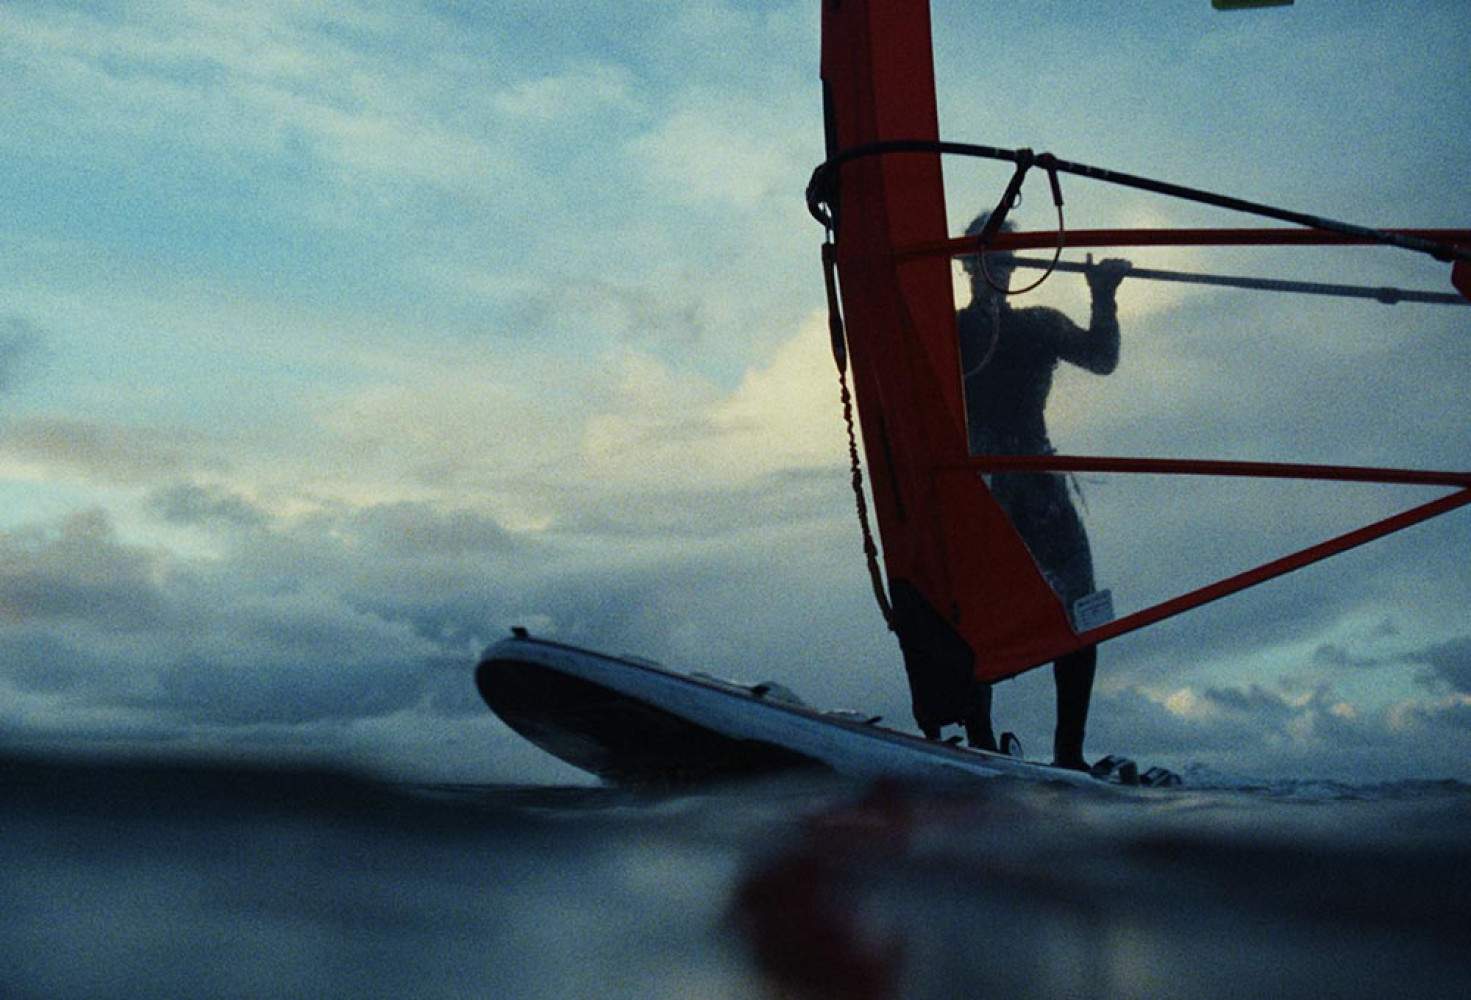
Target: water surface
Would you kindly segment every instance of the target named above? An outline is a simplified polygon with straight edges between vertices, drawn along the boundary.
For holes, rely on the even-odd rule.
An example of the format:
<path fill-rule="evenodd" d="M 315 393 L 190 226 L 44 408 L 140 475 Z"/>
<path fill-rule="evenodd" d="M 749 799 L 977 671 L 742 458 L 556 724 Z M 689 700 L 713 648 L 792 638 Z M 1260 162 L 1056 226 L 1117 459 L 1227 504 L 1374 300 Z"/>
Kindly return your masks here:
<path fill-rule="evenodd" d="M 401 785 L 325 770 L 180 762 L 101 764 L 13 758 L 0 762 L 0 995 L 7 998 L 176 997 L 661 998 L 1471 996 L 1471 787 L 1454 783 L 1248 785 L 1199 774 L 1186 790 L 1084 789 L 999 778 L 941 790 L 802 777 L 682 795 L 637 795 L 613 789 Z"/>

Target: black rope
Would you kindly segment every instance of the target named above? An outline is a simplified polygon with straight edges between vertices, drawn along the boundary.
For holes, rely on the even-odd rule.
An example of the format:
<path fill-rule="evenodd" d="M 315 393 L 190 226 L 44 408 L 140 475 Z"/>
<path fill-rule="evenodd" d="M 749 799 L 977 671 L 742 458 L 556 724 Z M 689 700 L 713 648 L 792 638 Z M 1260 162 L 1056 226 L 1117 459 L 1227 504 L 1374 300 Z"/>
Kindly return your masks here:
<path fill-rule="evenodd" d="M 1035 160 L 1030 149 L 1018 151 L 1018 157 L 1013 175 L 995 207 L 988 215 L 987 221 L 977 239 L 979 249 L 983 251 L 990 246 L 1003 227 L 1010 210 L 1020 202 L 1020 191 L 1026 175 Z"/>
<path fill-rule="evenodd" d="M 1012 180 L 997 207 L 988 217 L 987 223 L 976 237 L 977 251 L 983 280 L 995 292 L 1010 297 L 1023 295 L 1035 290 L 1050 278 L 1060 260 L 1065 244 L 1066 235 L 1061 187 L 1055 170 L 1048 169 L 1048 177 L 1057 217 L 1057 239 L 1052 258 L 1052 266 L 1045 267 L 1044 273 L 1032 283 L 1020 289 L 1003 288 L 997 284 L 990 272 L 986 251 L 1004 223 L 1006 212 L 1020 203 L 1020 189 L 1023 178 L 1032 161 L 1028 158 L 1019 162 Z M 991 350 L 997 345 L 994 337 Z M 976 370 L 984 366 L 984 360 Z"/>
<path fill-rule="evenodd" d="M 829 240 L 824 242 L 822 250 L 829 317 L 829 329 L 831 345 L 840 383 L 840 399 L 847 436 L 852 486 L 870 580 L 877 603 L 886 624 L 893 631 L 893 614 L 879 562 L 879 550 L 872 531 L 864 486 L 864 480 L 857 442 L 852 397 L 847 381 L 847 353 L 845 333 L 837 287 L 834 246 Z"/>
<path fill-rule="evenodd" d="M 894 627 L 892 605 L 887 593 L 879 561 L 879 551 L 871 528 L 864 488 L 862 468 L 857 445 L 851 393 L 847 384 L 845 371 L 839 370 L 840 396 L 847 433 L 851 470 L 851 483 L 855 498 L 856 509 L 860 525 L 866 562 L 874 595 L 886 625 L 893 631 Z"/>
<path fill-rule="evenodd" d="M 831 350 L 840 374 L 845 373 L 847 366 L 846 337 L 837 288 L 836 262 L 834 245 L 830 239 L 824 242 L 822 249 Z"/>

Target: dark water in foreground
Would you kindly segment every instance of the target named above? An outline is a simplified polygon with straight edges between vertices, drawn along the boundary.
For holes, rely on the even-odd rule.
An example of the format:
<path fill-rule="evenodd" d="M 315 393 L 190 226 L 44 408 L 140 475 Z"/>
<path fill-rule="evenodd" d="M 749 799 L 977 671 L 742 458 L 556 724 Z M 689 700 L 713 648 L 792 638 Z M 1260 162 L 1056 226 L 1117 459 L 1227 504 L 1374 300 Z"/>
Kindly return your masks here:
<path fill-rule="evenodd" d="M 0 759 L 0 996 L 7 999 L 115 997 L 715 998 L 1471 996 L 1471 786 L 1415 783 L 1361 788 L 1316 785 L 1139 792 L 1030 785 L 1001 779 L 943 792 L 797 780 L 654 801 L 608 790 L 396 786 L 320 771 L 182 765 L 82 766 Z"/>

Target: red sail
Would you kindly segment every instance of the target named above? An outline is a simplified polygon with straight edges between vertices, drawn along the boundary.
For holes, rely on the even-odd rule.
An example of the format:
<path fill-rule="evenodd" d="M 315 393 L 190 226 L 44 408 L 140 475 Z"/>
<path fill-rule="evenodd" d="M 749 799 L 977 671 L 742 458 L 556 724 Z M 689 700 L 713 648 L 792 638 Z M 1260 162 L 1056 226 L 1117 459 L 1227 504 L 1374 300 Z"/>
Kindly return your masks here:
<path fill-rule="evenodd" d="M 947 256 L 895 254 L 899 250 L 946 241 L 947 229 L 941 168 L 938 153 L 862 156 L 842 164 L 829 199 L 849 351 L 898 638 L 905 655 L 918 716 L 941 721 L 960 709 L 972 677 L 989 681 L 1011 676 L 1083 644 L 1073 632 L 1063 606 L 1034 563 L 1025 545 L 974 470 L 964 468 L 968 446 L 951 273 Z M 938 130 L 928 5 L 916 0 L 824 0 L 822 69 L 828 122 L 828 154 L 889 140 L 937 140 Z"/>
<path fill-rule="evenodd" d="M 832 231 L 851 363 L 890 590 L 891 620 L 903 650 L 920 723 L 956 722 L 969 698 L 971 682 L 1003 679 L 1088 644 L 1112 638 L 1289 572 L 1454 509 L 1471 506 L 1471 474 L 1282 464 L 1022 455 L 970 457 L 950 265 L 951 254 L 969 252 L 975 242 L 947 236 L 928 6 L 923 0 L 824 0 L 822 70 L 827 119 L 828 161 L 808 197 Z M 1115 620 L 1082 622 L 1080 635 L 981 476 L 1008 470 L 1058 473 L 1085 470 L 1181 475 L 1246 476 L 1438 485 L 1454 490 L 1446 496 Z M 1286 221 L 1305 229 L 1073 231 L 1071 246 L 1391 243 L 1453 263 L 1452 284 L 1471 300 L 1465 230 L 1377 231 L 1049 158 L 1053 168 Z M 996 250 L 1052 245 L 1053 234 L 998 234 Z M 992 155 L 986 147 L 964 147 L 964 151 Z"/>

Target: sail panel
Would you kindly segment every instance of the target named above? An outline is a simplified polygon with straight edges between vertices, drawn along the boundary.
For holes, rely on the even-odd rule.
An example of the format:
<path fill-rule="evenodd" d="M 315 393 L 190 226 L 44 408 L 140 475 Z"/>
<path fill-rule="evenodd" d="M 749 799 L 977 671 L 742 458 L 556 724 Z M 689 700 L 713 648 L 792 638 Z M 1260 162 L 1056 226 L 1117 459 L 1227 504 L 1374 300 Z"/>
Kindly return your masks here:
<path fill-rule="evenodd" d="M 1080 644 L 1059 601 L 979 475 L 956 467 L 969 454 L 951 273 L 948 259 L 895 252 L 947 239 L 942 175 L 938 154 L 859 157 L 840 166 L 830 200 L 849 352 L 898 636 L 911 682 L 917 717 L 941 722 L 960 717 L 972 679 L 993 680 L 1019 673 Z M 924 6 L 901 0 L 832 0 L 824 5 L 822 72 L 827 103 L 829 154 L 875 142 L 938 138 L 929 18 Z"/>
<path fill-rule="evenodd" d="M 994 681 L 1264 581 L 1471 503 L 1467 474 L 1384 470 L 1387 455 L 1442 469 L 1447 445 L 1432 434 L 1408 449 L 1405 418 L 1460 399 L 1435 373 L 1463 336 L 1421 324 L 1420 305 L 1462 305 L 1471 298 L 1465 230 L 1376 230 L 1017 150 L 938 141 L 928 4 L 901 0 L 825 0 L 822 71 L 828 122 L 828 158 L 809 187 L 809 206 L 833 236 L 847 338 L 893 612 L 921 723 L 958 721 L 975 680 Z M 1063 332 L 1067 342 L 1029 394 L 1021 391 L 1023 364 L 994 364 L 984 380 L 971 377 L 1003 337 L 1000 307 L 975 310 L 977 251 L 1005 265 L 1068 274 L 1092 270 L 1063 252 L 1133 247 L 1126 358 L 1121 365 L 1116 321 L 1108 360 L 1082 349 L 1096 334 L 1098 274 L 1056 282 L 1024 301 L 1005 298 L 1017 344 L 1035 344 L 1039 328 Z M 979 218 L 965 237 L 947 235 L 941 155 L 1013 163 L 1012 194 L 1030 166 L 1048 172 L 1058 216 L 1056 232 L 999 232 L 989 244 Z M 1294 228 L 1065 230 L 1058 172 L 1288 223 Z M 1246 503 L 1241 482 L 1263 478 L 1449 487 L 1459 491 L 1383 518 L 1373 512 L 1317 542 L 1280 545 L 1282 521 L 1307 532 L 1335 503 Z M 1454 296 L 1403 268 L 1364 278 L 1341 251 L 1295 252 L 1302 247 L 1394 247 L 1450 264 Z M 1047 512 L 1084 505 L 1083 473 L 1107 542 L 1097 591 L 1085 534 Z M 1103 517 L 1125 495 L 1095 477 L 1169 479 L 1166 495 Z M 1226 512 L 1216 525 L 1203 507 L 1180 497 L 1179 476 L 1227 477 L 1206 500 Z M 1372 310 L 1401 303 L 1392 322 L 1339 315 L 1349 298 Z M 1058 455 L 1041 415 L 1057 371 L 1056 438 L 1069 458 Z M 957 300 L 951 257 L 972 274 L 970 303 Z M 1271 309 L 1245 292 L 1293 293 L 1292 309 Z M 1366 418 L 1379 418 L 1392 433 L 1376 443 L 1365 431 Z M 1051 261 L 1011 257 L 1024 249 L 1055 251 Z M 1266 247 L 1282 247 L 1283 266 L 1272 266 Z M 1085 552 L 1087 570 L 1075 572 L 1071 551 Z M 1083 309 L 1094 317 L 1085 328 L 1070 319 Z M 1150 559 L 1149 546 L 1168 549 L 1170 559 Z M 1263 511 L 1291 511 L 1292 517 L 1262 518 Z M 1008 406 L 1021 397 L 1043 405 Z M 1101 389 L 1091 375 L 1112 375 Z M 1175 458 L 1121 458 L 1131 453 Z"/>

